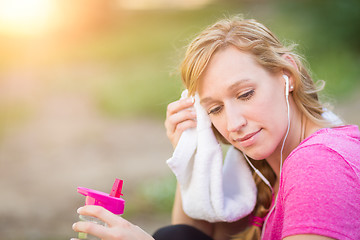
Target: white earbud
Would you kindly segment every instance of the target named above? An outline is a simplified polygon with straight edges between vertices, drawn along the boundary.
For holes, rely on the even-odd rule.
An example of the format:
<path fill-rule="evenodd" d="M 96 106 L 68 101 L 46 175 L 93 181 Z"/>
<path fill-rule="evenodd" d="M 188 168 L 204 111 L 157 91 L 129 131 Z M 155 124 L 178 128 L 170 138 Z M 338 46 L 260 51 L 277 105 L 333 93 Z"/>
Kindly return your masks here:
<path fill-rule="evenodd" d="M 290 92 L 289 87 L 289 77 L 287 75 L 283 75 L 284 80 L 285 78 L 285 82 L 286 92 L 285 93 L 287 97 L 289 94 L 289 90 Z"/>

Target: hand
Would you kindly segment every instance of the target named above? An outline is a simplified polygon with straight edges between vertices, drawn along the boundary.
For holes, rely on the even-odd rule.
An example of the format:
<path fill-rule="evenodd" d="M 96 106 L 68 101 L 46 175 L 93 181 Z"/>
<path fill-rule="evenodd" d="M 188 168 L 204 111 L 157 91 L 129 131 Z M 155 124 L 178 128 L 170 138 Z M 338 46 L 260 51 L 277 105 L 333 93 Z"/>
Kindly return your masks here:
<path fill-rule="evenodd" d="M 96 217 L 103 221 L 107 224 L 107 227 L 99 225 L 95 223 L 83 221 L 79 221 L 73 225 L 73 230 L 77 232 L 82 232 L 90 234 L 100 238 L 104 240 L 154 240 L 153 238 L 139 227 L 132 224 L 121 217 L 114 214 L 103 208 L 103 207 L 91 205 L 87 205 L 78 209 L 78 213 L 81 215 L 86 215 Z"/>
<path fill-rule="evenodd" d="M 190 128 L 196 127 L 196 113 L 193 107 L 194 102 L 192 98 L 185 98 L 180 100 L 170 103 L 167 108 L 167 113 L 165 122 L 166 132 L 169 139 L 174 148 L 175 148 L 178 142 L 183 131 Z"/>

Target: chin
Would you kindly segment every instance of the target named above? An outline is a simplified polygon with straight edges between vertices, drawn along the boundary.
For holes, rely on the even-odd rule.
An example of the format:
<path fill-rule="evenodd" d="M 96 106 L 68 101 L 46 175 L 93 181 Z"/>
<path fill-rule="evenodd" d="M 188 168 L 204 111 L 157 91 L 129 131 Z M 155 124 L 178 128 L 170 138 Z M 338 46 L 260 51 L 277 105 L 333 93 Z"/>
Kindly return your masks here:
<path fill-rule="evenodd" d="M 263 160 L 267 158 L 262 155 L 248 155 L 251 159 L 256 160 Z"/>
<path fill-rule="evenodd" d="M 263 160 L 270 156 L 271 154 L 264 150 L 259 151 L 254 149 L 255 150 L 244 151 L 245 154 L 249 157 L 254 160 Z"/>

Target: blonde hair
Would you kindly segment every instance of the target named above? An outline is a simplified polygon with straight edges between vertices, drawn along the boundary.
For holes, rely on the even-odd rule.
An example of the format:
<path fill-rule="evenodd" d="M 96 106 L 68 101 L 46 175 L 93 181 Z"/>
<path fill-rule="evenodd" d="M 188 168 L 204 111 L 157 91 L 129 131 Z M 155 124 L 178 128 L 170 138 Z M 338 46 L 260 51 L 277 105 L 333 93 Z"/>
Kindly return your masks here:
<path fill-rule="evenodd" d="M 295 45 L 285 46 L 274 36 L 270 30 L 260 23 L 252 19 L 244 19 L 240 16 L 236 16 L 232 18 L 220 20 L 200 33 L 188 46 L 184 59 L 181 65 L 181 76 L 183 81 L 191 96 L 195 93 L 199 84 L 199 79 L 201 75 L 205 70 L 211 58 L 215 52 L 228 46 L 234 46 L 241 50 L 252 54 L 258 63 L 268 71 L 272 73 L 277 73 L 284 70 L 292 76 L 294 88 L 292 94 L 294 101 L 298 108 L 307 118 L 321 126 L 330 126 L 330 123 L 325 120 L 322 116 L 323 111 L 323 106 L 319 101 L 317 92 L 324 86 L 316 87 L 300 56 L 293 52 Z M 270 207 L 272 199 L 272 194 L 270 190 L 261 180 L 258 176 L 254 174 L 254 178 L 258 189 L 257 203 L 252 214 L 259 217 L 265 217 Z M 266 161 L 252 161 L 253 163 L 274 186 L 276 180 L 276 176 Z M 235 236 L 235 239 L 259 239 L 261 232 L 260 227 L 250 225 L 244 232 Z M 282 56 L 285 54 L 290 55 L 294 60 L 297 66 L 297 69 L 287 60 Z M 214 130 L 221 141 L 225 141 L 215 129 Z"/>

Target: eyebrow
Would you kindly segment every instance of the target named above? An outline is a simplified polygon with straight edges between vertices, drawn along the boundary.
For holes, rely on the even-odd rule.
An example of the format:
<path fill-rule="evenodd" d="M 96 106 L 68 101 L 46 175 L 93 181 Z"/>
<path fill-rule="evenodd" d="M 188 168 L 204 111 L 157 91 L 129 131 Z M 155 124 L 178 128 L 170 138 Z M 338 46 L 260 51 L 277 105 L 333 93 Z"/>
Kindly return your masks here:
<path fill-rule="evenodd" d="M 245 83 L 250 81 L 250 79 L 247 78 L 239 80 L 232 84 L 227 88 L 228 93 L 229 92 L 233 91 L 233 90 L 238 88 Z M 205 104 L 214 100 L 213 99 L 212 97 L 207 97 L 202 99 L 201 99 L 200 103 L 203 104 Z"/>

